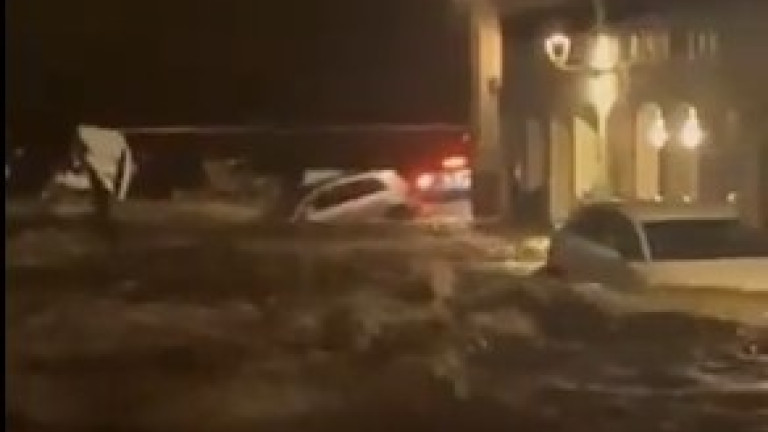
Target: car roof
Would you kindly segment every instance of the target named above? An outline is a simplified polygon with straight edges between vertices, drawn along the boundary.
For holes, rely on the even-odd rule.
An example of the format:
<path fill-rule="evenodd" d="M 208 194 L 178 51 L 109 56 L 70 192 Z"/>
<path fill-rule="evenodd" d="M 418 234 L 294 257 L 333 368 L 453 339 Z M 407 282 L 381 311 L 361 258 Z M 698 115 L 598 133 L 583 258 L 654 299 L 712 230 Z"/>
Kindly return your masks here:
<path fill-rule="evenodd" d="M 589 204 L 583 208 L 603 207 L 616 209 L 639 223 L 678 220 L 713 219 L 738 219 L 739 215 L 738 210 L 734 204 L 716 204 L 673 202 L 605 202 Z"/>

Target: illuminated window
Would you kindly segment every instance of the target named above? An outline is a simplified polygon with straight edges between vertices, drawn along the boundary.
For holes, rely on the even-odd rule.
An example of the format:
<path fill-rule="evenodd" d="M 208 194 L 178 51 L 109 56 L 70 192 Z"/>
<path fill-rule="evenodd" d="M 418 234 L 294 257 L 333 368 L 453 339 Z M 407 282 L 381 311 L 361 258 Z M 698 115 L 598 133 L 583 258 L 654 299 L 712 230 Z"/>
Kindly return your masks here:
<path fill-rule="evenodd" d="M 720 37 L 718 33 L 714 31 L 710 31 L 708 35 L 709 39 L 709 52 L 710 56 L 714 58 L 719 56 L 720 44 Z"/>
<path fill-rule="evenodd" d="M 696 42 L 697 40 L 696 33 L 690 30 L 687 34 L 687 58 L 690 62 L 696 60 L 697 56 L 697 49 Z"/>
<path fill-rule="evenodd" d="M 627 52 L 630 59 L 636 62 L 656 62 L 665 61 L 670 58 L 671 50 L 671 35 L 670 31 L 662 29 L 646 29 L 632 34 L 628 37 L 627 46 Z"/>
<path fill-rule="evenodd" d="M 711 59 L 717 57 L 719 52 L 720 38 L 718 33 L 712 30 L 692 30 L 687 32 L 687 57 L 690 61 L 706 59 Z"/>
<path fill-rule="evenodd" d="M 710 56 L 709 49 L 709 33 L 701 31 L 697 35 L 697 49 L 698 57 L 703 58 L 707 58 Z"/>
<path fill-rule="evenodd" d="M 636 33 L 634 33 L 629 36 L 628 41 L 628 48 L 627 50 L 630 61 L 636 62 L 641 60 L 640 55 L 640 36 Z"/>

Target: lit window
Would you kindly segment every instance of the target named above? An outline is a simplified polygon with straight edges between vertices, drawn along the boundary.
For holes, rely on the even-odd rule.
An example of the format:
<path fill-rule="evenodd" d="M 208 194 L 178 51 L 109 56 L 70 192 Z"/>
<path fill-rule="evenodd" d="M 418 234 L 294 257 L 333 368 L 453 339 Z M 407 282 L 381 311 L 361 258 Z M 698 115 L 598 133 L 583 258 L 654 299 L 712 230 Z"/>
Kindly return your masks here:
<path fill-rule="evenodd" d="M 697 58 L 697 52 L 696 41 L 697 43 L 696 33 L 689 31 L 687 34 L 687 56 L 688 60 L 692 61 Z"/>

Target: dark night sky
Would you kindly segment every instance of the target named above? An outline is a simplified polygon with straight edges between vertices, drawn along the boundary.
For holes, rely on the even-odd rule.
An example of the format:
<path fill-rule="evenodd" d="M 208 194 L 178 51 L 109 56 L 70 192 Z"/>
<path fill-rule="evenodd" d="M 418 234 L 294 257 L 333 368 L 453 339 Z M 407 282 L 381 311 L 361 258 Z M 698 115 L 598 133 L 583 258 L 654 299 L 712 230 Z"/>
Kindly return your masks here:
<path fill-rule="evenodd" d="M 221 123 L 418 122 L 463 122 L 465 118 L 468 70 L 460 15 L 451 10 L 449 0 L 131 0 L 12 0 L 6 2 L 7 102 L 12 118 L 56 121 L 78 119 L 117 124 Z"/>

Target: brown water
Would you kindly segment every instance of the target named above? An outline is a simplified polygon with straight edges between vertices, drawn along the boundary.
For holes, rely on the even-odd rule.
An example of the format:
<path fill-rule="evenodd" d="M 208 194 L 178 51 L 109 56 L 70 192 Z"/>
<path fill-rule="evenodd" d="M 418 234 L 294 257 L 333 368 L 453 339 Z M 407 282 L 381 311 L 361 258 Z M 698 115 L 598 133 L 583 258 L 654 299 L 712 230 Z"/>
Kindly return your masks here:
<path fill-rule="evenodd" d="M 7 403 L 9 430 L 212 431 L 470 430 L 663 431 L 761 431 L 768 425 L 768 365 L 763 329 L 730 321 L 708 319 L 684 311 L 691 306 L 722 307 L 734 315 L 760 312 L 762 300 L 738 300 L 722 295 L 693 301 L 667 292 L 654 298 L 683 308 L 675 312 L 652 311 L 646 302 L 597 288 L 586 289 L 484 272 L 460 275 L 453 298 L 436 308 L 414 257 L 388 251 L 334 253 L 324 257 L 308 273 L 293 255 L 239 247 L 244 238 L 220 237 L 167 239 L 132 237 L 118 250 L 110 250 L 82 232 L 50 229 L 11 238 L 6 266 Z"/>

